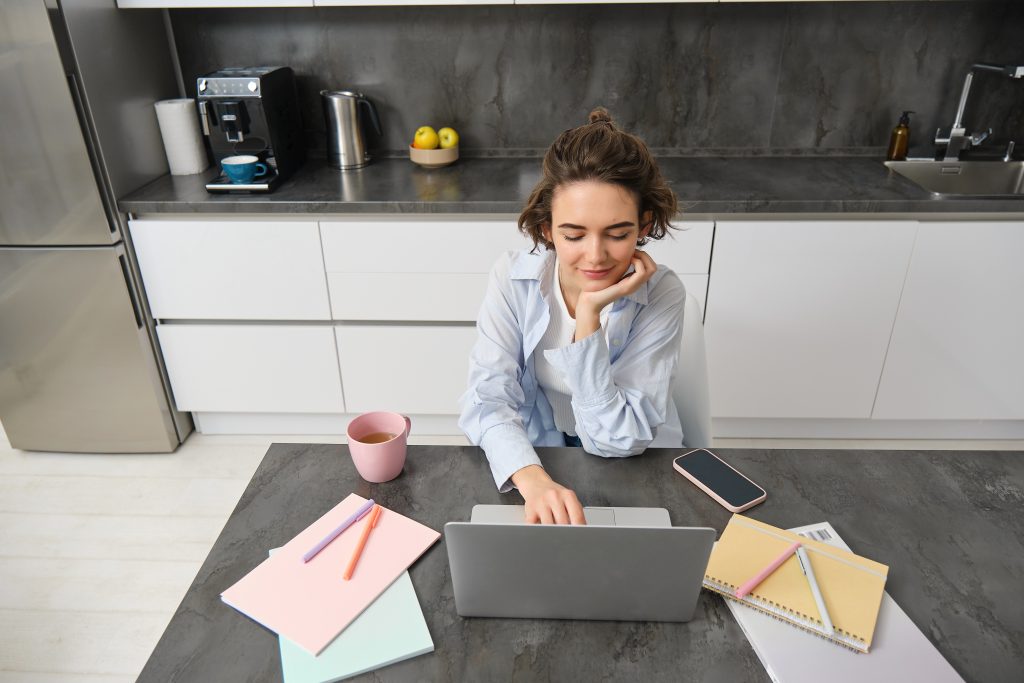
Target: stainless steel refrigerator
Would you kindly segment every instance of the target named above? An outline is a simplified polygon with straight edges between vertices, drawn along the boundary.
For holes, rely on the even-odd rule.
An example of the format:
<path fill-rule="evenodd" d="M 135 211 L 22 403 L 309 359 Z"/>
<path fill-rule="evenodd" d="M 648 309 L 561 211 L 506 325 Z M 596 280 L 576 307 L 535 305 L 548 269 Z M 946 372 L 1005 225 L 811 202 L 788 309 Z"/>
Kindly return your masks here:
<path fill-rule="evenodd" d="M 82 452 L 172 452 L 192 429 L 191 417 L 175 410 L 129 242 L 125 216 L 117 212 L 115 199 L 168 172 L 152 103 L 180 94 L 163 10 L 117 10 L 114 0 L 0 0 L 0 419 L 11 445 L 19 449 Z"/>

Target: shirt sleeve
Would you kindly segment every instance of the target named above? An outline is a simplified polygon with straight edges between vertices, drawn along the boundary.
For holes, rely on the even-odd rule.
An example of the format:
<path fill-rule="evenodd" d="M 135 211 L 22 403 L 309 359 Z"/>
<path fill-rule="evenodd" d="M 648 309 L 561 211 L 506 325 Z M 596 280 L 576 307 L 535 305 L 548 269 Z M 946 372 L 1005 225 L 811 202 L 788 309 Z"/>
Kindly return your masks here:
<path fill-rule="evenodd" d="M 524 371 L 523 340 L 511 302 L 511 281 L 508 276 L 509 259 L 506 255 L 491 271 L 486 295 L 478 317 L 478 335 L 470 355 L 467 391 L 461 396 L 459 426 L 471 443 L 483 447 L 499 492 L 512 490 L 511 475 L 525 466 L 541 463 L 526 432 L 520 412 L 525 400 L 521 379 Z"/>
<path fill-rule="evenodd" d="M 545 356 L 562 374 L 571 391 L 577 434 L 586 452 L 605 457 L 623 457 L 640 453 L 654 440 L 657 428 L 667 421 L 671 380 L 677 359 L 681 336 L 685 290 L 675 273 L 668 272 L 650 292 L 647 304 L 642 306 L 634 320 L 624 347 L 613 365 L 603 330 L 599 330 L 583 339 L 561 348 L 545 351 Z"/>

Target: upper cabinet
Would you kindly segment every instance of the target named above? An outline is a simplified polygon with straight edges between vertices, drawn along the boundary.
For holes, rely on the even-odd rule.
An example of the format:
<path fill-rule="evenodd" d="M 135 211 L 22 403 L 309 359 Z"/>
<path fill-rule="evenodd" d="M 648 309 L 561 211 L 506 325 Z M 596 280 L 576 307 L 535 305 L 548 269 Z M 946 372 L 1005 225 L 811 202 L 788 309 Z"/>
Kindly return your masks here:
<path fill-rule="evenodd" d="M 153 8 L 229 8 L 262 7 L 266 8 L 275 7 L 310 7 L 314 6 L 313 0 L 117 0 L 117 7 L 122 8 L 138 9 Z"/>

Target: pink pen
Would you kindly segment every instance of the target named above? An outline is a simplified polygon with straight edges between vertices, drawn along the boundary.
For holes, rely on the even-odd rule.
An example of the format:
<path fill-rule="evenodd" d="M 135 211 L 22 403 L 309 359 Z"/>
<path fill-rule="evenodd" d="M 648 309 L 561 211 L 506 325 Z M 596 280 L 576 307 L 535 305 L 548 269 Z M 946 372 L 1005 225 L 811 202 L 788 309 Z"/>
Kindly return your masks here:
<path fill-rule="evenodd" d="M 790 546 L 761 571 L 738 588 L 735 594 L 736 598 L 741 599 L 747 595 L 770 575 L 803 545 L 799 542 L 795 542 Z"/>

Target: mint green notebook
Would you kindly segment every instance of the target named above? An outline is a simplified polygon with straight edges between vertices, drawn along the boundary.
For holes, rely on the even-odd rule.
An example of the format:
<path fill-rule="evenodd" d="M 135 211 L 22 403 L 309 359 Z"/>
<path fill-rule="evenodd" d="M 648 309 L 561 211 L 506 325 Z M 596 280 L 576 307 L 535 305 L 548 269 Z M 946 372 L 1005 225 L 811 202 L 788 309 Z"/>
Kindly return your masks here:
<path fill-rule="evenodd" d="M 434 646 L 408 571 L 399 576 L 374 602 L 316 657 L 284 637 L 279 637 L 284 683 L 331 683 L 433 651 Z"/>

